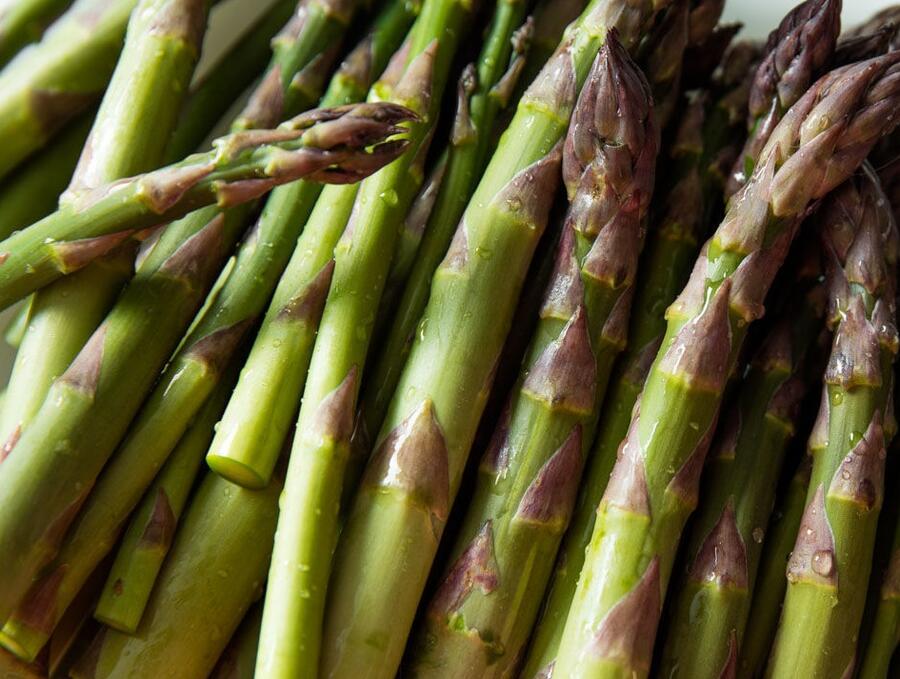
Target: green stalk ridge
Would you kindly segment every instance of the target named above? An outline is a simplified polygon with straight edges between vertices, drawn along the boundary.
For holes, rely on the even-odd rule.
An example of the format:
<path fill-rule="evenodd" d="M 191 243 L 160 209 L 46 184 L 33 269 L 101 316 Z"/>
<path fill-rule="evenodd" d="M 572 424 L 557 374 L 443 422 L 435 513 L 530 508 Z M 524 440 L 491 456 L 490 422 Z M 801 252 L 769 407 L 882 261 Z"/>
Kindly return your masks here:
<path fill-rule="evenodd" d="M 275 481 L 266 489 L 257 491 L 245 490 L 211 473 L 203 481 L 187 511 L 136 634 L 131 635 L 107 628 L 102 628 L 70 674 L 75 679 L 98 679 L 110 677 L 165 677 L 173 679 L 191 679 L 208 676 L 232 635 L 252 604 L 260 595 L 271 553 L 281 484 Z"/>
<path fill-rule="evenodd" d="M 339 509 L 361 375 L 378 307 L 402 221 L 413 195 L 403 190 L 410 167 L 429 145 L 454 56 L 473 9 L 466 0 L 426 0 L 411 33 L 402 73 L 386 96 L 388 101 L 405 104 L 422 117 L 409 128 L 410 149 L 396 161 L 360 184 L 346 228 L 335 246 L 328 291 L 324 303 L 299 412 L 282 503 L 284 519 L 279 525 L 263 616 L 257 672 L 260 677 L 289 679 L 319 664 L 326 590 L 331 572 L 331 558 L 337 538 Z"/>
<path fill-rule="evenodd" d="M 84 578 L 112 547 L 131 509 L 137 504 L 162 462 L 130 468 L 128 459 L 119 454 L 107 468 L 62 544 L 63 535 L 77 513 L 89 490 L 176 347 L 246 225 L 249 210 L 209 208 L 167 227 L 146 252 L 135 276 L 114 307 L 64 374 L 55 382 L 37 415 L 18 441 L 0 476 L 0 498 L 15 497 L 8 506 L 31 517 L 29 522 L 0 521 L 0 553 L 10 575 L 0 588 L 0 617 L 10 617 L 5 607 L 19 605 L 2 634 L 15 641 L 21 652 L 36 655 Z M 368 147 L 370 135 L 393 134 L 411 113 L 397 107 L 368 105 L 311 112 L 278 129 L 235 133 L 222 143 L 235 148 L 253 141 L 313 136 L 312 144 L 339 145 L 345 137 Z M 238 119 L 243 126 L 250 120 L 266 126 L 284 112 L 279 99 L 268 109 L 255 104 Z M 40 568 L 40 577 L 24 592 Z M 58 551 L 57 559 L 41 568 Z M 309 51 L 298 42 L 296 50 Z M 305 32 L 298 26 L 298 41 Z"/>
<path fill-rule="evenodd" d="M 411 647 L 404 676 L 503 677 L 514 671 L 523 651 L 576 496 L 584 456 L 590 444 L 612 363 L 624 345 L 632 286 L 636 274 L 646 214 L 653 188 L 658 132 L 653 116 L 650 86 L 614 35 L 609 36 L 578 99 L 565 145 L 563 173 L 572 203 L 533 339 L 505 413 L 484 456 L 474 495 L 452 554 L 452 565 L 431 601 Z"/>
<path fill-rule="evenodd" d="M 883 498 L 886 450 L 897 426 L 887 405 L 893 385 L 893 363 L 899 346 L 895 323 L 896 261 L 896 228 L 890 206 L 873 171 L 868 166 L 827 199 L 818 212 L 819 228 L 828 257 L 829 305 L 827 319 L 834 332 L 831 355 L 826 368 L 819 414 L 808 444 L 813 463 L 804 512 L 786 571 L 787 587 L 778 630 L 765 675 L 776 678 L 853 676 L 857 663 L 857 641 L 867 593 L 878 518 Z"/>
<path fill-rule="evenodd" d="M 668 328 L 647 379 L 600 505 L 591 541 L 564 631 L 554 671 L 563 677 L 647 676 L 661 609 L 684 524 L 697 503 L 702 465 L 715 427 L 723 393 L 750 323 L 762 315 L 764 298 L 785 257 L 800 220 L 810 204 L 824 196 L 857 168 L 880 137 L 894 128 L 893 120 L 869 121 L 874 111 L 897 104 L 900 88 L 892 81 L 900 65 L 899 53 L 840 69 L 820 79 L 784 116 L 764 148 L 752 178 L 730 204 L 723 222 L 703 249 L 686 288 L 666 312 Z"/>
<path fill-rule="evenodd" d="M 334 248 L 346 224 L 357 190 L 356 186 L 324 187 L 306 182 L 298 182 L 274 189 L 267 202 L 259 223 L 297 222 L 305 225 L 296 243 L 285 246 L 290 257 L 281 274 L 237 386 L 230 400 L 207 457 L 207 462 L 212 469 L 235 483 L 248 487 L 263 487 L 268 483 L 294 419 L 303 389 L 318 323 L 330 281 Z M 390 56 L 398 49 L 420 8 L 407 0 L 393 0 L 376 19 L 370 32 L 347 57 L 331 81 L 322 102 L 341 102 L 363 100 L 374 79 L 387 67 Z"/>
<path fill-rule="evenodd" d="M 739 144 L 746 102 L 745 73 L 756 52 L 740 45 L 731 51 L 723 65 L 719 97 L 710 105 L 711 93 L 700 93 L 690 101 L 678 120 L 674 140 L 667 151 L 673 174 L 659 200 L 661 212 L 650 229 L 637 283 L 628 332 L 628 346 L 618 359 L 611 378 L 606 401 L 607 405 L 600 414 L 597 437 L 587 458 L 582 484 L 569 527 L 561 545 L 560 553 L 542 611 L 531 640 L 522 675 L 529 679 L 549 670 L 556 656 L 565 623 L 594 526 L 596 511 L 610 475 L 619 445 L 627 432 L 633 408 L 665 331 L 664 308 L 673 301 L 688 279 L 705 233 L 716 217 L 721 195 L 721 177 L 716 172 L 718 160 Z"/>
<path fill-rule="evenodd" d="M 807 358 L 824 325 L 825 297 L 817 262 L 811 261 L 812 266 L 800 266 L 792 282 L 793 302 L 787 305 L 762 343 L 741 383 L 739 396 L 719 427 L 705 473 L 704 484 L 706 491 L 686 541 L 684 572 L 678 574 L 660 669 L 666 677 L 716 678 L 736 671 L 763 544 L 784 459 L 794 433 L 806 389 Z M 811 248 L 811 260 L 818 257 L 818 248 Z"/>
<path fill-rule="evenodd" d="M 412 623 L 492 382 L 492 374 L 510 326 L 515 305 L 536 246 L 546 226 L 558 176 L 562 142 L 579 91 L 610 29 L 617 29 L 623 44 L 632 49 L 657 9 L 650 2 L 630 3 L 595 0 L 568 30 L 562 44 L 518 104 L 517 113 L 504 134 L 470 202 L 441 265 L 436 269 L 418 332 L 381 429 L 337 551 L 326 617 L 322 672 L 325 677 L 347 676 L 378 666 L 377 677 L 389 677 L 396 672 Z M 478 312 L 490 300 L 490 313 Z"/>

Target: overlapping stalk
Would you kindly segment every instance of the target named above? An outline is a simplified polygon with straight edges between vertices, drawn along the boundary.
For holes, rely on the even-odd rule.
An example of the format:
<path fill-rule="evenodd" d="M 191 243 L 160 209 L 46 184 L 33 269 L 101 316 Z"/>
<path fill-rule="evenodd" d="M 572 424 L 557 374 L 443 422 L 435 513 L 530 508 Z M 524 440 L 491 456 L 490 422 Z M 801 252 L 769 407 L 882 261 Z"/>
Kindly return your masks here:
<path fill-rule="evenodd" d="M 353 445 L 354 463 L 361 467 L 371 449 L 372 438 L 378 431 L 409 351 L 423 310 L 427 302 L 432 277 L 449 245 L 455 230 L 487 162 L 498 115 L 509 101 L 524 65 L 521 46 L 510 42 L 529 8 L 524 0 L 503 0 L 498 3 L 487 38 L 477 61 L 461 82 L 455 122 L 448 149 L 447 166 L 433 207 L 424 228 L 424 236 L 399 297 L 387 312 L 386 334 L 373 363 L 360 404 L 360 420 L 355 431 Z"/>
<path fill-rule="evenodd" d="M 715 425 L 725 385 L 751 322 L 762 315 L 765 295 L 784 259 L 798 223 L 810 204 L 826 194 L 857 168 L 879 138 L 893 129 L 895 121 L 879 112 L 893 109 L 900 98 L 900 54 L 896 53 L 837 70 L 816 82 L 782 119 L 764 148 L 752 178 L 730 205 L 724 221 L 702 251 L 686 288 L 667 312 L 668 330 L 635 408 L 633 419 L 599 508 L 594 531 L 564 631 L 554 672 L 564 677 L 644 676 L 648 673 L 661 606 L 684 524 L 696 504 L 700 473 Z"/>
<path fill-rule="evenodd" d="M 787 568 L 787 589 L 778 630 L 766 674 L 772 678 L 852 676 L 856 668 L 858 634 L 866 598 L 878 518 L 883 498 L 886 450 L 897 424 L 887 406 L 893 386 L 893 363 L 898 347 L 895 304 L 896 284 L 896 227 L 891 210 L 874 172 L 867 168 L 829 197 L 817 214 L 828 263 L 829 306 L 827 319 L 835 334 L 826 370 L 818 418 L 808 444 L 813 463 L 804 512 Z"/>
<path fill-rule="evenodd" d="M 230 640 L 209 677 L 211 679 L 252 679 L 255 675 L 256 660 L 262 617 L 262 607 L 261 603 L 251 608 Z"/>
<path fill-rule="evenodd" d="M 420 329 L 394 395 L 338 548 L 326 621 L 322 672 L 325 677 L 347 676 L 377 666 L 377 677 L 394 676 L 411 624 L 491 386 L 492 373 L 510 325 L 513 309 L 537 243 L 545 227 L 559 169 L 562 142 L 578 92 L 610 28 L 618 29 L 623 44 L 632 49 L 662 3 L 625 3 L 614 0 L 595 0 L 568 30 L 561 46 L 526 92 L 475 192 L 440 268 L 435 273 Z M 378 647 L 369 642 L 378 637 Z"/>
<path fill-rule="evenodd" d="M 718 431 L 704 479 L 706 492 L 686 540 L 684 572 L 676 575 L 676 592 L 667 621 L 667 633 L 660 668 L 664 676 L 697 679 L 735 675 L 763 543 L 784 459 L 794 433 L 806 390 L 807 358 L 824 325 L 825 292 L 821 283 L 817 249 L 812 247 L 808 261 L 800 263 L 791 285 L 793 298 L 768 333 L 742 381 L 737 399 Z"/>
<path fill-rule="evenodd" d="M 745 74 L 755 55 L 755 50 L 739 44 L 725 60 L 718 93 L 701 93 L 689 102 L 681 116 L 674 140 L 668 151 L 671 176 L 663 190 L 661 214 L 649 231 L 647 245 L 642 259 L 628 332 L 628 346 L 617 361 L 608 390 L 607 405 L 601 413 L 596 440 L 587 459 L 582 485 L 569 528 L 564 538 L 541 616 L 532 637 L 522 676 L 530 679 L 552 668 L 593 528 L 597 507 L 607 484 L 619 444 L 627 432 L 633 406 L 640 393 L 653 356 L 665 331 L 662 309 L 673 301 L 688 278 L 702 240 L 719 210 L 722 180 L 718 160 L 740 150 L 741 138 L 747 95 Z M 727 160 L 725 170 L 731 167 L 731 160 Z"/>
<path fill-rule="evenodd" d="M 735 162 L 726 186 L 726 196 L 732 196 L 747 182 L 753 173 L 757 159 L 769 136 L 790 107 L 797 101 L 828 64 L 834 51 L 840 30 L 840 16 L 843 0 L 806 0 L 788 13 L 777 28 L 769 36 L 763 51 L 763 58 L 757 69 L 749 101 L 748 138 L 743 150 Z"/>
<path fill-rule="evenodd" d="M 26 48 L 0 75 L 0 139 L 5 147 L 0 163 L 0 177 L 4 176 L 29 155 L 46 144 L 59 129 L 100 98 L 107 86 L 118 59 L 130 14 L 138 0 L 78 0 L 44 35 L 41 41 Z"/>
<path fill-rule="evenodd" d="M 874 615 L 874 621 L 865 652 L 862 656 L 861 667 L 859 674 L 860 679 L 882 679 L 889 676 L 890 662 L 900 640 L 900 523 L 898 523 L 894 535 L 887 569 L 882 576 L 878 602 Z"/>
<path fill-rule="evenodd" d="M 279 482 L 273 482 L 265 490 L 250 491 L 232 484 L 209 472 L 191 503 L 136 634 L 130 635 L 107 628 L 102 629 L 86 653 L 76 664 L 71 673 L 73 679 L 98 679 L 106 677 L 165 677 L 173 679 L 197 679 L 208 676 L 226 645 L 252 603 L 258 598 L 268 565 L 278 511 Z"/>
<path fill-rule="evenodd" d="M 409 126 L 410 150 L 382 171 L 360 184 L 351 215 L 329 264 L 330 284 L 323 308 L 298 417 L 282 503 L 284 520 L 279 523 L 264 610 L 257 669 L 261 676 L 289 679 L 319 664 L 324 606 L 338 528 L 338 513 L 360 381 L 377 309 L 401 223 L 412 199 L 402 188 L 408 181 L 408 168 L 430 143 L 453 58 L 472 8 L 463 0 L 426 0 L 410 35 L 408 51 L 396 86 L 388 94 L 388 100 L 406 105 L 419 114 L 422 120 Z"/>
<path fill-rule="evenodd" d="M 624 345 L 632 290 L 653 183 L 659 132 L 653 119 L 651 87 L 612 34 L 601 50 L 574 111 L 563 158 L 563 174 L 572 205 L 567 216 L 555 266 L 520 377 L 480 467 L 476 488 L 451 555 L 453 562 L 429 605 L 421 628 L 417 630 L 404 675 L 454 677 L 504 677 L 514 671 L 529 636 L 558 547 L 576 497 L 583 460 L 589 446 L 613 361 Z"/>
<path fill-rule="evenodd" d="M 0 547 L 16 555 L 15 559 L 2 558 L 29 579 L 52 552 L 61 536 L 51 533 L 44 544 L 34 542 L 56 520 L 60 533 L 72 520 L 101 466 L 120 440 L 126 428 L 183 333 L 245 225 L 246 213 L 240 209 L 211 214 L 205 210 L 168 227 L 143 259 L 137 273 L 112 311 L 64 375 L 55 383 L 42 408 L 17 445 L 25 454 L 16 454 L 4 463 L 0 495 L 14 494 L 20 502 L 30 502 L 48 492 L 50 500 L 37 505 L 43 513 L 26 526 L 15 524 L 11 515 L 0 529 Z M 38 622 L 28 610 L 34 606 L 26 600 L 4 632 L 35 653 L 83 578 L 111 547 L 129 509 L 139 500 L 143 487 L 117 483 L 115 475 L 110 482 L 100 481 L 57 561 L 34 586 L 32 595 L 40 595 L 49 586 L 56 603 Z M 345 109 L 342 118 L 324 122 L 323 142 L 338 143 L 344 131 L 358 143 L 375 130 L 392 130 L 409 112 L 392 117 L 397 108 L 367 106 Z M 267 80 L 237 124 L 270 125 L 282 112 L 283 99 L 263 95 Z M 13 605 L 23 596 L 14 590 L 26 582 L 6 580 L 0 600 L 4 606 Z M 369 114 L 388 111 L 388 120 L 381 122 L 352 114 Z M 293 78 L 282 71 L 276 85 L 287 87 Z M 35 473 L 43 465 L 54 465 L 54 474 Z M 278 130 L 249 134 L 250 138 L 281 134 Z M 248 139 L 248 133 L 241 133 L 232 140 Z M 306 119 L 315 120 L 322 112 L 309 114 Z M 306 46 L 297 45 L 296 50 L 307 52 Z"/>
<path fill-rule="evenodd" d="M 39 39 L 48 25 L 62 13 L 71 4 L 71 0 L 4 0 L 0 5 L 0 66 L 4 66 L 17 53 L 26 45 Z"/>

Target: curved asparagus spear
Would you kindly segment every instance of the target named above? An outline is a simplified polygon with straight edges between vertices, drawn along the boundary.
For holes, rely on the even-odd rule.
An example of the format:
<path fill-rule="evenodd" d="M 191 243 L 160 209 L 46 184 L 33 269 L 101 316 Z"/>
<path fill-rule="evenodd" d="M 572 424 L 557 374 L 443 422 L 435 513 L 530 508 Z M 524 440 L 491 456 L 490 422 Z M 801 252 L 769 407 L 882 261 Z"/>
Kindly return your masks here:
<path fill-rule="evenodd" d="M 860 679 L 882 679 L 888 676 L 892 657 L 900 639 L 900 522 L 898 522 L 895 531 L 888 566 L 881 581 L 880 596 L 875 613 L 873 626 L 863 658 L 859 675 Z"/>
<path fill-rule="evenodd" d="M 0 163 L 0 177 L 4 176 L 29 155 L 47 143 L 57 130 L 100 98 L 108 83 L 118 59 L 130 14 L 138 0 L 78 0 L 44 35 L 41 41 L 26 48 L 0 73 L 0 139 L 5 147 Z"/>
<path fill-rule="evenodd" d="M 253 491 L 240 488 L 211 473 L 205 479 L 192 501 L 136 634 L 131 636 L 105 627 L 71 672 L 74 679 L 100 679 L 106 677 L 200 679 L 207 677 L 246 612 L 260 594 L 271 552 L 273 535 L 277 518 L 280 483 L 274 482 L 265 490 Z"/>
<path fill-rule="evenodd" d="M 688 103 L 679 122 L 675 138 L 668 152 L 672 175 L 659 202 L 663 207 L 657 223 L 651 228 L 641 266 L 628 332 L 628 346 L 618 360 L 608 389 L 607 406 L 601 412 L 597 436 L 587 460 L 581 488 L 569 528 L 564 538 L 540 619 L 532 636 L 522 676 L 531 679 L 543 672 L 549 676 L 593 529 L 597 506 L 607 484 L 619 444 L 627 431 L 633 406 L 638 397 L 649 368 L 649 359 L 658 347 L 665 330 L 663 308 L 673 301 L 688 278 L 705 233 L 716 217 L 720 202 L 721 178 L 715 172 L 716 162 L 726 148 L 740 143 L 746 102 L 745 73 L 756 51 L 740 45 L 732 51 L 723 67 L 722 94 L 711 104 L 711 93 L 700 93 Z"/>
<path fill-rule="evenodd" d="M 616 676 L 620 672 L 643 676 L 648 672 L 661 605 L 684 524 L 696 504 L 700 472 L 715 424 L 723 393 L 749 325 L 763 313 L 763 299 L 784 258 L 799 221 L 811 203 L 825 195 L 857 168 L 879 138 L 893 129 L 896 121 L 878 112 L 893 109 L 900 100 L 900 52 L 838 70 L 821 79 L 788 111 L 764 148 L 752 179 L 731 203 L 725 219 L 705 247 L 682 294 L 667 311 L 668 330 L 646 382 L 598 512 L 596 524 L 560 646 L 555 672 L 564 677 Z"/>
<path fill-rule="evenodd" d="M 446 251 L 460 218 L 486 164 L 497 118 L 516 84 L 518 73 L 524 65 L 518 48 L 514 51 L 510 40 L 527 11 L 527 3 L 521 0 L 506 0 L 498 3 L 489 34 L 473 70 L 468 73 L 471 79 L 460 83 L 457 115 L 448 151 L 447 168 L 428 220 L 424 227 L 424 236 L 399 298 L 391 309 L 385 337 L 374 360 L 361 400 L 359 421 L 352 446 L 356 465 L 363 466 L 371 449 L 372 437 L 377 434 L 407 355 L 428 296 L 432 277 Z"/>
<path fill-rule="evenodd" d="M 8 61 L 26 45 L 39 39 L 48 25 L 54 20 L 71 4 L 71 0 L 4 0 L 0 5 L 0 67 L 4 66 Z"/>
<path fill-rule="evenodd" d="M 831 59 L 840 30 L 840 14 L 843 0 L 806 0 L 786 15 L 777 29 L 770 34 L 763 52 L 763 59 L 758 67 L 750 94 L 748 123 L 749 137 L 733 168 L 726 187 L 726 196 L 732 196 L 748 181 L 754 170 L 756 161 L 769 136 L 788 109 L 799 99 Z"/>
<path fill-rule="evenodd" d="M 337 552 L 326 619 L 323 676 L 330 677 L 351 675 L 363 668 L 379 667 L 378 676 L 394 676 L 411 623 L 468 455 L 523 279 L 547 220 L 558 171 L 561 144 L 577 94 L 609 29 L 618 28 L 623 43 L 631 49 L 643 34 L 661 3 L 594 0 L 568 31 L 561 46 L 523 98 L 471 200 L 441 267 L 436 270 L 421 327 L 399 382 Z M 368 642 L 374 634 L 383 642 L 376 648 Z M 478 313 L 490 301 L 491 313 Z"/>
<path fill-rule="evenodd" d="M 761 346 L 741 384 L 739 396 L 718 431 L 703 482 L 708 489 L 686 538 L 685 571 L 677 580 L 660 668 L 666 677 L 715 678 L 736 670 L 764 539 L 784 458 L 794 433 L 806 387 L 806 357 L 824 326 L 825 295 L 820 279 L 817 248 L 810 249 L 809 267 L 801 264 L 792 279 L 793 302 L 788 304 Z"/>
<path fill-rule="evenodd" d="M 809 445 L 813 463 L 805 510 L 787 568 L 787 592 L 766 675 L 775 678 L 852 676 L 857 660 L 857 638 L 866 598 L 878 517 L 883 496 L 886 447 L 894 433 L 893 417 L 886 410 L 892 388 L 893 364 L 898 347 L 895 306 L 897 253 L 888 244 L 896 225 L 875 173 L 868 169 L 847 182 L 824 203 L 819 213 L 820 229 L 828 258 L 829 296 L 828 323 L 835 329 L 831 355 L 825 373 L 822 402 Z"/>
<path fill-rule="evenodd" d="M 532 627 L 577 490 L 584 455 L 589 447 L 613 360 L 624 345 L 633 282 L 643 239 L 644 220 L 653 190 L 658 132 L 653 116 L 650 86 L 613 35 L 601 50 L 574 111 L 563 158 L 563 174 L 571 200 L 556 263 L 520 377 L 480 468 L 475 493 L 452 551 L 452 563 L 431 602 L 410 651 L 404 676 L 503 677 L 514 671 Z M 472 587 L 470 576 L 477 568 L 485 579 L 482 587 Z"/>
<path fill-rule="evenodd" d="M 471 13 L 465 0 L 426 0 L 411 33 L 404 71 L 388 100 L 406 104 L 422 116 L 422 122 L 409 127 L 411 151 L 360 185 L 349 221 L 334 250 L 330 287 L 323 308 L 298 417 L 282 502 L 284 520 L 280 520 L 264 610 L 258 662 L 260 676 L 288 679 L 319 663 L 325 596 L 331 569 L 331 557 L 337 537 L 338 512 L 360 377 L 366 357 L 374 319 L 402 219 L 413 196 L 402 196 L 411 163 L 428 147 L 453 58 Z"/>

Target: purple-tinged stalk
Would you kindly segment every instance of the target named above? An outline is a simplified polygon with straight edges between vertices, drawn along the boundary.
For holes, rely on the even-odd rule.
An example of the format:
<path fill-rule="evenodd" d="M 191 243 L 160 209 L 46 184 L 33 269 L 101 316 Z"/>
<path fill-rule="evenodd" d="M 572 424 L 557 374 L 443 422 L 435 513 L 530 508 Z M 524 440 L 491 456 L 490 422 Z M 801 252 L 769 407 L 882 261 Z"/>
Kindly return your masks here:
<path fill-rule="evenodd" d="M 825 373 L 821 404 L 808 446 L 813 463 L 805 509 L 786 571 L 787 589 L 778 630 L 765 675 L 777 679 L 792 677 L 822 678 L 853 675 L 857 665 L 857 640 L 866 599 L 878 519 L 884 494 L 886 448 L 896 428 L 890 401 L 893 385 L 893 364 L 898 348 L 895 305 L 897 253 L 896 222 L 875 174 L 868 166 L 825 200 L 817 215 L 828 266 L 828 322 L 835 335 Z"/>
<path fill-rule="evenodd" d="M 567 622 L 554 671 L 565 677 L 647 676 L 662 605 L 684 524 L 698 502 L 700 474 L 718 417 L 724 391 L 751 322 L 764 314 L 763 302 L 801 220 L 810 206 L 855 172 L 878 139 L 895 128 L 894 112 L 900 99 L 900 52 L 837 70 L 818 80 L 781 120 L 764 148 L 752 178 L 731 202 L 723 223 L 704 247 L 688 283 L 679 298 L 666 310 L 668 329 L 649 374 L 599 508 L 591 542 Z"/>
<path fill-rule="evenodd" d="M 431 600 L 410 651 L 404 675 L 438 677 L 503 677 L 512 674 L 521 658 L 576 497 L 584 457 L 589 447 L 613 361 L 624 345 L 632 290 L 653 183 L 658 137 L 648 83 L 617 39 L 611 34 L 600 53 L 577 102 L 565 147 L 562 170 L 572 204 L 566 220 L 556 262 L 520 377 L 481 464 L 474 498 L 465 516 L 442 583 Z"/>

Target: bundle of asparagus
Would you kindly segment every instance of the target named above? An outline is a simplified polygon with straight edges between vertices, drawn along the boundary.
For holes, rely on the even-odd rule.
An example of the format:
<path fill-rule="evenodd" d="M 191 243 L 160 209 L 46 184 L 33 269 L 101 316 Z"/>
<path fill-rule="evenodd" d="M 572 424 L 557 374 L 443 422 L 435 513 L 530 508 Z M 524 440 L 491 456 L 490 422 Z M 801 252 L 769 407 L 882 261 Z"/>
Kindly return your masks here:
<path fill-rule="evenodd" d="M 789 11 L 764 44 L 734 39 L 741 27 L 721 22 L 725 0 L 274 0 L 191 87 L 213 1 L 206 0 L 0 0 L 0 295 L 0 307 L 15 307 L 5 337 L 18 353 L 0 408 L 0 674 L 10 677 L 326 678 L 411 676 L 473 678 L 737 677 L 884 678 L 900 666 L 900 514 L 892 502 L 898 231 L 900 184 L 898 5 L 841 32 L 841 0 L 806 0 Z M 220 120 L 246 90 L 246 102 L 235 116 Z M 207 146 L 204 139 L 222 124 L 230 131 Z"/>

